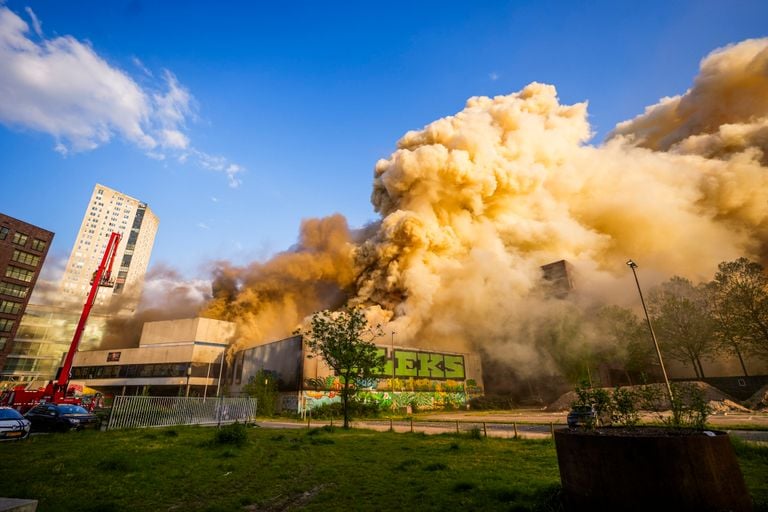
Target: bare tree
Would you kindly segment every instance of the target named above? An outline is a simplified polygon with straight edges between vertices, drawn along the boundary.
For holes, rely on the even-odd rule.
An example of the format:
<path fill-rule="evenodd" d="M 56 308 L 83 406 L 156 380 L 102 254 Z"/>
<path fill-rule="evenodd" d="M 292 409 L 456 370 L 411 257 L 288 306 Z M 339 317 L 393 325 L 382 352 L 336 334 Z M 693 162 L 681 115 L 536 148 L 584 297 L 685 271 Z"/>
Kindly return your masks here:
<path fill-rule="evenodd" d="M 698 378 L 705 378 L 701 360 L 716 352 L 715 336 L 715 324 L 708 312 L 705 290 L 703 285 L 695 286 L 687 279 L 676 276 L 651 291 L 648 303 L 654 327 L 658 335 L 661 350 L 671 358 L 684 363 L 691 363 Z"/>
<path fill-rule="evenodd" d="M 307 346 L 314 356 L 322 357 L 326 363 L 341 380 L 341 395 L 344 419 L 344 429 L 349 428 L 349 400 L 356 393 L 358 380 L 368 379 L 380 373 L 385 363 L 385 357 L 377 355 L 377 347 L 371 340 L 382 334 L 380 327 L 370 327 L 362 311 L 358 309 L 346 309 L 335 312 L 326 310 L 313 314 L 309 331 L 300 331 Z"/>

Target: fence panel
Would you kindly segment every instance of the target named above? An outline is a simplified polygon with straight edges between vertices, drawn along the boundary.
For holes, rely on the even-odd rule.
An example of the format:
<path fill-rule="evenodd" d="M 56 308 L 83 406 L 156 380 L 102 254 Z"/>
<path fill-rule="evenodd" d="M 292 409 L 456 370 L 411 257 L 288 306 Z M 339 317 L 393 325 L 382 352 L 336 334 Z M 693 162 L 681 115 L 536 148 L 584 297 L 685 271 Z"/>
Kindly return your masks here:
<path fill-rule="evenodd" d="M 182 397 L 117 396 L 114 402 L 107 429 L 115 429 L 172 426 L 185 425 L 220 424 L 250 421 L 256 414 L 256 399 L 248 397 L 222 397 L 216 398 Z"/>

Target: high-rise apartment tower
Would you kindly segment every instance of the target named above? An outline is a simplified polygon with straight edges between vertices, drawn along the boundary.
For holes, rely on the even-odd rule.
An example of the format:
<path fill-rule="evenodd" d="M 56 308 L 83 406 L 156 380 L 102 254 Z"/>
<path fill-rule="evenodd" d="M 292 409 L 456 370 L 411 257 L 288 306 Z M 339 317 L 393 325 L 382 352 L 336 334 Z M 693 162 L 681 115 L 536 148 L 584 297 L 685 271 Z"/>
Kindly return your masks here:
<path fill-rule="evenodd" d="M 0 368 L 3 368 L 13 343 L 16 333 L 30 297 L 31 292 L 36 283 L 55 233 L 0 213 Z"/>
<path fill-rule="evenodd" d="M 125 298 L 120 304 L 120 310 L 134 309 L 138 303 L 159 222 L 158 218 L 145 203 L 97 183 L 91 197 L 61 282 L 61 295 L 65 302 L 82 304 L 88 293 L 92 276 L 102 258 L 111 233 L 116 232 L 123 234 L 118 248 L 112 274 L 116 285 L 112 288 L 102 288 L 97 295 L 97 305 L 106 305 L 117 296 Z"/>

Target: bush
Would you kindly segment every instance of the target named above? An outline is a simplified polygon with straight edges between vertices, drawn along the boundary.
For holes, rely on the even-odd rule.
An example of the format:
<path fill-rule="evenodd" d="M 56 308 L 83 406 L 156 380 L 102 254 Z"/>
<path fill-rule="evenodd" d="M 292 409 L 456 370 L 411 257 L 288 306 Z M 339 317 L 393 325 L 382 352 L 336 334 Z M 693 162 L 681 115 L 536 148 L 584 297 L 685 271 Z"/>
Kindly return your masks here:
<path fill-rule="evenodd" d="M 587 425 L 587 428 L 615 423 L 627 427 L 635 427 L 639 422 L 639 410 L 654 411 L 665 425 L 675 428 L 689 428 L 701 430 L 705 427 L 706 421 L 711 411 L 708 403 L 701 389 L 692 384 L 671 384 L 674 398 L 671 402 L 659 386 L 645 385 L 633 389 L 615 388 L 611 394 L 603 389 L 589 387 L 587 383 L 583 383 L 575 390 L 578 398 L 571 404 L 574 409 L 593 407 L 596 417 L 595 424 Z M 669 406 L 672 412 L 671 417 L 662 417 L 662 411 Z"/>
<path fill-rule="evenodd" d="M 348 404 L 350 417 L 358 417 L 367 418 L 380 416 L 381 410 L 377 403 L 367 403 L 356 400 L 350 400 Z M 340 402 L 336 402 L 311 409 L 311 417 L 317 419 L 343 418 L 343 407 Z"/>
<path fill-rule="evenodd" d="M 478 440 L 482 440 L 483 438 L 483 434 L 480 428 L 478 427 L 473 427 L 473 428 L 469 430 L 468 434 L 471 439 Z"/>
<path fill-rule="evenodd" d="M 248 383 L 243 387 L 243 391 L 250 396 L 257 399 L 257 415 L 264 416 L 274 416 L 277 407 L 278 393 L 278 378 L 274 373 L 267 370 L 261 369 L 255 375 L 250 378 Z"/>
<path fill-rule="evenodd" d="M 672 402 L 672 416 L 663 421 L 670 426 L 677 428 L 690 428 L 701 430 L 705 428 L 706 421 L 711 411 L 711 410 L 702 390 L 693 384 L 673 384 L 672 389 L 674 399 Z"/>
<path fill-rule="evenodd" d="M 471 409 L 480 410 L 498 410 L 513 409 L 517 407 L 515 400 L 511 396 L 495 395 L 488 395 L 484 396 L 480 396 L 471 398 L 469 404 Z"/>
<path fill-rule="evenodd" d="M 224 426 L 216 430 L 215 435 L 215 442 L 219 444 L 235 445 L 239 447 L 244 445 L 247 440 L 247 430 L 245 425 L 238 422 Z"/>

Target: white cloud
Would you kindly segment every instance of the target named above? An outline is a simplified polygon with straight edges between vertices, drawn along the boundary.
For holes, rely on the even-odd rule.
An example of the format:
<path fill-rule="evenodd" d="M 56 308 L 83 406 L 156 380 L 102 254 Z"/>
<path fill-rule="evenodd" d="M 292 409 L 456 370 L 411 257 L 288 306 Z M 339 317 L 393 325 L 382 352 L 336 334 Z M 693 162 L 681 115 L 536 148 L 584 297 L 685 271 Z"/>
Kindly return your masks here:
<path fill-rule="evenodd" d="M 42 25 L 39 20 L 32 9 L 30 7 L 26 7 L 25 10 L 29 16 L 32 22 L 34 30 L 38 37 L 43 38 Z"/>
<path fill-rule="evenodd" d="M 210 226 L 202 222 L 199 222 L 197 225 L 198 228 L 208 230 L 210 229 Z"/>
<path fill-rule="evenodd" d="M 29 27 L 22 19 L 5 7 L 0 7 L 0 61 L 4 70 L 0 75 L 0 120 L 6 124 L 49 133 L 55 137 L 57 151 L 65 153 L 89 150 L 109 141 L 116 133 L 145 149 L 152 149 L 156 144 L 154 139 L 143 127 L 150 120 L 151 110 L 145 94 L 132 79 L 100 58 L 91 47 L 68 36 L 42 40 L 39 45 L 28 38 Z"/>
<path fill-rule="evenodd" d="M 495 72 L 491 72 L 488 76 L 490 80 L 495 81 L 499 79 L 499 75 Z"/>
<path fill-rule="evenodd" d="M 186 149 L 189 145 L 189 138 L 178 130 L 168 129 L 164 129 L 160 132 L 162 136 L 161 140 L 164 147 L 180 149 Z"/>
<path fill-rule="evenodd" d="M 152 72 L 147 68 L 139 58 L 134 56 L 131 60 L 132 60 L 133 64 L 139 69 L 146 75 L 149 77 L 153 76 Z"/>
<path fill-rule="evenodd" d="M 228 159 L 222 156 L 212 155 L 193 149 L 192 151 L 201 166 L 214 171 L 223 172 L 227 175 L 230 188 L 237 188 L 242 182 L 237 176 L 246 170 L 242 166 L 229 162 Z"/>
<path fill-rule="evenodd" d="M 110 64 L 88 44 L 68 35 L 45 39 L 40 22 L 30 7 L 26 9 L 39 40 L 31 40 L 29 25 L 0 1 L 0 122 L 8 126 L 48 133 L 55 139 L 54 150 L 63 155 L 92 150 L 111 141 L 115 137 L 123 138 L 138 147 L 150 158 L 164 160 L 169 152 L 183 164 L 191 153 L 199 166 L 224 173 L 231 187 L 237 187 L 240 183 L 238 176 L 245 169 L 221 156 L 212 156 L 193 148 L 186 130 L 187 122 L 196 120 L 196 104 L 192 95 L 169 70 L 163 70 L 162 79 L 148 87 L 142 87 L 126 72 Z M 152 74 L 136 56 L 131 61 L 150 79 Z"/>

